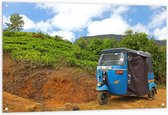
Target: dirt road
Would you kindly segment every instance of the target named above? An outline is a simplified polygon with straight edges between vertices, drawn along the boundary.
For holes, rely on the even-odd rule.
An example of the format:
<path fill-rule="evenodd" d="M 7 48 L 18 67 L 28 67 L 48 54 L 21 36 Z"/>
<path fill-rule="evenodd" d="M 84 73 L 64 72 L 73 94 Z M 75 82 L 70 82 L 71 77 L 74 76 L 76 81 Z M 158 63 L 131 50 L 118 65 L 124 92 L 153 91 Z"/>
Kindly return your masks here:
<path fill-rule="evenodd" d="M 97 101 L 94 101 L 87 103 L 80 104 L 81 109 L 84 110 L 96 110 L 94 109 L 100 110 L 117 109 L 127 109 L 144 108 L 165 108 L 166 106 L 166 90 L 165 88 L 162 88 L 158 89 L 158 94 L 156 96 L 155 100 L 154 100 L 151 101 L 147 99 L 147 96 L 141 97 L 134 97 L 118 96 L 111 96 L 111 98 L 109 99 L 107 104 L 105 105 L 99 105 Z"/>
<path fill-rule="evenodd" d="M 61 103 L 57 101 L 52 100 L 48 100 L 44 103 L 40 103 L 34 102 L 28 99 L 26 99 L 10 94 L 6 92 L 3 93 L 4 98 L 3 101 L 3 111 L 6 112 L 22 112 L 27 111 L 25 112 L 32 111 L 59 111 L 72 110 L 76 107 L 78 107 L 80 111 L 81 110 L 104 110 L 123 109 L 127 109 L 146 108 L 165 108 L 166 106 L 166 89 L 162 88 L 160 88 L 159 90 L 158 88 L 158 93 L 156 96 L 155 100 L 150 101 L 150 100 L 147 99 L 147 96 L 141 97 L 135 97 L 117 96 L 111 96 L 111 97 L 108 101 L 108 103 L 104 105 L 100 105 L 97 101 L 98 100 L 88 102 L 80 103 Z M 8 108 L 8 110 L 7 111 L 4 109 Z"/>
<path fill-rule="evenodd" d="M 159 88 L 158 93 L 155 100 L 149 101 L 146 96 L 142 97 L 133 97 L 115 96 L 111 96 L 111 97 L 106 105 L 100 105 L 97 101 L 97 92 L 95 89 L 96 85 L 96 81 L 95 76 L 91 76 L 86 72 L 82 70 L 71 68 L 65 68 L 61 70 L 57 70 L 42 68 L 33 68 L 29 66 L 24 63 L 19 63 L 11 60 L 10 54 L 5 54 L 3 60 L 3 112 L 12 112 L 35 111 L 57 111 L 62 110 L 60 111 L 69 110 L 97 110 L 118 109 L 122 109 L 145 108 L 162 108 L 166 107 L 166 88 Z"/>

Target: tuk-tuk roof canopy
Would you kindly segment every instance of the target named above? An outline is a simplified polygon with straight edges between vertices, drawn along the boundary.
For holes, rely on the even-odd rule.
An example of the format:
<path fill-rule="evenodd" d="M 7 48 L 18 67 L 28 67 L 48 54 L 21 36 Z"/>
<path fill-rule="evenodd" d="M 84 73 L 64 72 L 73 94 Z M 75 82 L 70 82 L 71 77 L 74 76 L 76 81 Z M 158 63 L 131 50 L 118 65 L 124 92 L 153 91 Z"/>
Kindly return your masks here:
<path fill-rule="evenodd" d="M 117 52 L 121 52 L 134 53 L 140 55 L 144 57 L 151 57 L 151 54 L 148 52 L 140 51 L 134 50 L 127 48 L 113 48 L 109 49 L 106 49 L 101 51 L 101 54 L 108 53 Z"/>

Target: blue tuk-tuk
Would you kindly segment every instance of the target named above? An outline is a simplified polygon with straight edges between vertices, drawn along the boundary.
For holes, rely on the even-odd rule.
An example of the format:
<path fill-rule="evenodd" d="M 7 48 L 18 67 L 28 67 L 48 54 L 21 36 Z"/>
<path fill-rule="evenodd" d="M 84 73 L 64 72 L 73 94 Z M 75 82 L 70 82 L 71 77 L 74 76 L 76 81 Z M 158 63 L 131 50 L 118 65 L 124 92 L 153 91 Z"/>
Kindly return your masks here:
<path fill-rule="evenodd" d="M 97 82 L 98 97 L 98 101 L 101 105 L 107 103 L 109 94 L 111 95 L 115 95 L 136 96 L 141 96 L 148 95 L 149 100 L 153 100 L 155 98 L 155 94 L 157 94 L 157 87 L 154 81 L 154 74 L 152 66 L 152 59 L 150 53 L 141 51 L 138 51 L 126 48 L 114 48 L 110 49 L 102 50 L 97 68 L 96 76 Z"/>

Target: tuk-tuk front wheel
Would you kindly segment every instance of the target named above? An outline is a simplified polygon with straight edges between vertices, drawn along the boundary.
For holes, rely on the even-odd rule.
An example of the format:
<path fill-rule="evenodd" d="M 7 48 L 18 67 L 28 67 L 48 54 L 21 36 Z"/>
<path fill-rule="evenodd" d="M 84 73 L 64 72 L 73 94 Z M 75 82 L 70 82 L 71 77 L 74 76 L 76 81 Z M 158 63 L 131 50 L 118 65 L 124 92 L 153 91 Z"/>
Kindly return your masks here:
<path fill-rule="evenodd" d="M 108 93 L 106 92 L 101 91 L 103 92 L 98 92 L 98 100 L 99 104 L 101 104 L 102 105 L 107 103 L 108 99 Z"/>
<path fill-rule="evenodd" d="M 155 98 L 155 91 L 153 87 L 152 90 L 149 91 L 148 96 L 149 101 L 150 100 L 154 100 Z"/>

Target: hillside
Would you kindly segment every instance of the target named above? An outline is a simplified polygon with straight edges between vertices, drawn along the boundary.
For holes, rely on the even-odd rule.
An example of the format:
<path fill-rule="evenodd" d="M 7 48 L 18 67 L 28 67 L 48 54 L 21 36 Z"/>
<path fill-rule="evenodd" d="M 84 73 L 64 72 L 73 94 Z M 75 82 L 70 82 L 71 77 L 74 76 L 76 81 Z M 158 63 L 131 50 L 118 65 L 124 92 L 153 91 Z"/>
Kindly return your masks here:
<path fill-rule="evenodd" d="M 110 37 L 115 35 L 100 36 L 96 36 L 101 38 L 85 38 L 81 38 L 72 43 L 66 40 L 64 40 L 58 36 L 52 37 L 48 35 L 43 33 L 19 32 L 13 32 L 3 31 L 3 53 L 10 53 L 13 60 L 17 61 L 18 63 L 26 65 L 28 69 L 45 68 L 50 68 L 58 70 L 64 68 L 74 68 L 81 69 L 87 71 L 91 75 L 95 75 L 96 68 L 101 50 L 111 48 L 121 47 L 125 47 L 136 50 L 142 50 L 151 53 L 153 60 L 155 74 L 157 83 L 162 84 L 166 84 L 166 46 L 161 47 L 155 44 L 155 41 L 152 39 L 148 39 L 147 35 L 143 33 L 132 33 L 132 35 L 125 35 L 125 37 L 119 41 L 115 40 L 115 38 L 111 39 L 112 38 L 102 38 L 102 37 Z M 163 68 L 158 69 L 158 66 Z M 161 44 L 164 42 L 158 42 Z"/>
<path fill-rule="evenodd" d="M 68 41 L 64 40 L 62 40 L 62 38 L 58 36 L 52 37 L 48 35 L 42 33 L 38 33 L 18 32 L 13 33 L 11 32 L 4 32 L 3 35 L 3 52 L 6 53 L 11 53 L 12 57 L 13 60 L 20 61 L 24 63 L 30 64 L 38 68 L 38 67 L 57 68 L 57 69 L 67 67 L 76 67 L 86 69 L 88 69 L 88 65 L 90 67 L 88 71 L 89 71 L 97 65 L 97 60 L 94 59 L 93 55 L 89 55 L 89 52 L 80 50 L 81 49 L 77 46 Z"/>
<path fill-rule="evenodd" d="M 160 46 L 166 46 L 166 40 L 155 40 L 155 43 Z"/>
<path fill-rule="evenodd" d="M 106 38 L 114 38 L 115 40 L 120 41 L 122 39 L 123 35 L 109 34 L 105 34 L 107 35 L 98 35 L 92 36 L 88 36 L 82 37 L 87 39 L 90 38 L 103 38 L 101 39 Z"/>
<path fill-rule="evenodd" d="M 111 38 L 109 39 L 113 38 L 117 41 L 121 41 L 121 40 L 123 36 L 124 35 L 110 34 L 104 34 L 106 35 L 102 35 L 88 36 L 81 37 L 84 38 L 88 39 L 95 38 L 102 38 L 100 39 L 107 38 Z M 166 46 L 166 40 L 154 40 L 157 45 L 162 46 Z"/>

